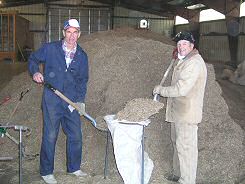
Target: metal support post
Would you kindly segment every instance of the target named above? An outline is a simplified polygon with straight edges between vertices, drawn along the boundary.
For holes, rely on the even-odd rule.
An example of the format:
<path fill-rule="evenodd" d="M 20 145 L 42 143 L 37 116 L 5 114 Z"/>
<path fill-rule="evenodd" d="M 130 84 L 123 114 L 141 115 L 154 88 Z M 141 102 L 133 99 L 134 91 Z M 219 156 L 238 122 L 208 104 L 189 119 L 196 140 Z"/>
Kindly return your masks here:
<path fill-rule="evenodd" d="M 141 174 L 141 184 L 144 184 L 144 130 L 145 126 L 143 124 L 142 135 L 142 141 L 141 139 L 142 145 L 142 160 L 141 165 L 142 163 Z"/>
<path fill-rule="evenodd" d="M 23 184 L 22 170 L 22 166 L 23 150 L 22 135 L 22 131 L 26 131 L 28 128 L 26 126 L 16 125 L 14 127 L 15 130 L 19 130 L 19 184 Z"/>
<path fill-rule="evenodd" d="M 19 184 L 20 184 L 24 183 L 22 181 L 22 154 L 23 156 L 22 149 L 22 129 L 19 129 Z"/>
<path fill-rule="evenodd" d="M 105 180 L 107 176 L 108 164 L 108 156 L 109 146 L 110 136 L 110 132 L 111 131 L 107 130 L 106 145 L 105 161 L 104 174 L 104 178 Z"/>
<path fill-rule="evenodd" d="M 9 129 L 13 128 L 14 130 L 18 130 L 19 132 L 19 140 L 18 144 L 19 148 L 19 184 L 23 184 L 22 171 L 22 166 L 23 150 L 22 135 L 22 131 L 27 131 L 28 129 L 28 127 L 20 125 L 7 125 L 3 126 L 0 126 L 1 129 Z"/>

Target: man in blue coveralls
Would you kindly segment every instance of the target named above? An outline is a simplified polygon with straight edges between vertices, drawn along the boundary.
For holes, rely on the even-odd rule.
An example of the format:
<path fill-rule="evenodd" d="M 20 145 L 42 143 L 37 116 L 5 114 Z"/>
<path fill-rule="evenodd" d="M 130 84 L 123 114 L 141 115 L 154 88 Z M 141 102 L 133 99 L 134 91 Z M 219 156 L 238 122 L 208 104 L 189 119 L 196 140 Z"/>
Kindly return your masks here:
<path fill-rule="evenodd" d="M 55 147 L 60 127 L 60 123 L 67 137 L 66 149 L 67 157 L 67 172 L 76 176 L 81 177 L 88 175 L 81 171 L 80 168 L 82 156 L 82 136 L 80 116 L 85 110 L 85 106 L 84 102 L 87 89 L 88 73 L 88 60 L 87 55 L 77 43 L 77 41 L 80 36 L 80 25 L 76 19 L 71 19 L 64 22 L 64 29 L 63 31 L 64 39 L 62 40 L 44 44 L 41 48 L 31 54 L 29 58 L 28 67 L 34 81 L 40 84 L 45 82 L 50 84 L 79 106 L 79 112 L 72 107 L 50 90 L 48 88 L 44 88 L 43 93 L 42 106 L 44 123 L 43 121 L 43 129 L 42 142 L 40 156 L 40 173 L 44 181 L 49 184 L 55 184 L 57 182 L 53 174 L 54 168 L 54 163 Z M 42 74 L 39 69 L 39 64 L 44 64 L 44 73 Z"/>

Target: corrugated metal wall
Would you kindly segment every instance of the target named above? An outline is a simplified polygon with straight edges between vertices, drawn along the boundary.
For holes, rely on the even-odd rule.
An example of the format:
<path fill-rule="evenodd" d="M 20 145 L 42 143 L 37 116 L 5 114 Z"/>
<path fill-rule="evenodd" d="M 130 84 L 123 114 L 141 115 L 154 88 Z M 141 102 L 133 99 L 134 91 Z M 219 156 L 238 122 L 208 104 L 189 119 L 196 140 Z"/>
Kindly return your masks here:
<path fill-rule="evenodd" d="M 203 57 L 209 60 L 221 62 L 228 62 L 231 60 L 229 46 L 229 40 L 228 40 L 226 24 L 225 20 L 217 20 L 213 21 L 203 22 L 200 23 L 200 27 L 199 34 L 200 32 L 199 43 L 199 50 Z"/>
<path fill-rule="evenodd" d="M 34 49 L 39 48 L 42 43 L 46 42 L 45 38 L 50 41 L 62 38 L 62 31 L 63 22 L 66 18 L 73 17 L 78 18 L 82 24 L 81 29 L 84 34 L 89 34 L 93 32 L 106 30 L 110 29 L 113 21 L 113 28 L 129 27 L 138 28 L 141 19 L 146 19 L 149 23 L 149 30 L 169 37 L 173 36 L 174 21 L 166 18 L 151 14 L 135 11 L 120 7 L 115 7 L 113 14 L 110 8 L 86 8 L 79 6 L 73 6 L 82 2 L 79 0 L 67 0 L 65 1 L 56 1 L 60 4 L 71 4 L 71 7 L 67 6 L 58 7 L 54 5 L 50 7 L 48 16 L 46 18 L 47 8 L 42 4 L 37 4 L 26 6 L 21 6 L 9 8 L 2 8 L 1 11 L 17 11 L 19 15 L 30 21 L 29 28 L 34 34 Z M 216 21 L 203 22 L 199 24 L 200 39 L 199 40 L 199 50 L 203 57 L 209 60 L 213 60 L 225 62 L 230 60 L 230 55 L 229 44 L 225 20 L 214 20 Z M 245 17 L 241 17 L 239 23 L 240 23 L 239 27 L 240 33 L 238 37 L 237 63 L 242 62 L 245 58 L 244 50 L 245 46 Z M 175 32 L 179 32 L 183 30 L 192 30 L 192 27 L 188 24 L 175 26 Z M 103 7 L 103 4 L 89 1 L 83 1 L 86 5 Z M 50 28 L 48 34 L 46 31 L 47 25 Z"/>
<path fill-rule="evenodd" d="M 66 0 L 64 1 L 59 1 L 50 3 L 48 7 L 43 4 L 38 4 L 22 6 L 7 8 L 2 8 L 1 11 L 7 11 L 5 12 L 13 11 L 17 11 L 19 15 L 30 21 L 29 30 L 34 33 L 34 51 L 41 46 L 44 42 L 56 40 L 62 38 L 62 33 L 63 23 L 66 19 L 71 18 L 77 18 L 82 24 L 81 28 L 82 34 L 89 34 L 93 32 L 102 31 L 107 30 L 111 28 L 111 8 L 105 8 L 104 9 L 105 5 L 96 2 L 88 1 L 84 1 L 81 7 L 81 0 Z"/>
<path fill-rule="evenodd" d="M 190 27 L 189 24 L 179 24 L 181 25 L 176 25 L 175 28 L 175 32 L 178 33 L 185 30 L 188 31 L 190 31 Z"/>
<path fill-rule="evenodd" d="M 238 61 L 238 64 L 245 60 L 245 35 L 239 35 L 238 42 L 238 53 L 237 57 Z"/>
<path fill-rule="evenodd" d="M 86 34 L 90 34 L 94 32 L 103 31 L 111 29 L 111 18 L 112 10 L 111 8 L 100 3 L 90 1 L 86 1 L 82 2 L 82 4 L 80 0 L 73 0 L 69 1 L 61 1 L 55 2 L 50 4 L 48 8 L 48 37 L 47 35 L 48 41 L 60 40 L 63 36 L 62 32 L 63 28 L 63 24 L 65 20 L 72 18 L 76 18 L 80 22 L 82 35 Z"/>
<path fill-rule="evenodd" d="M 164 17 L 162 17 L 155 15 L 142 12 L 135 11 L 120 7 L 115 7 L 114 9 L 113 24 L 113 28 L 131 27 L 135 28 L 139 28 L 139 26 L 140 20 L 145 19 L 148 21 L 149 25 L 149 30 L 153 31 L 153 32 L 162 34 L 166 36 L 171 37 L 171 36 L 173 32 L 174 20 L 171 20 Z"/>
<path fill-rule="evenodd" d="M 60 8 L 51 8 L 53 7 L 49 8 L 48 21 L 48 41 L 52 41 L 61 39 L 63 36 L 62 32 L 63 28 L 63 24 L 65 20 L 72 18 L 75 18 L 80 22 L 82 35 L 83 34 L 90 34 L 94 32 L 103 31 L 111 29 L 111 9 L 107 8 L 76 8 L 72 7 Z"/>
<path fill-rule="evenodd" d="M 131 10 L 119 7 L 114 8 L 114 12 L 112 13 L 112 9 L 108 8 L 102 8 L 106 6 L 98 2 L 84 1 L 82 4 L 86 6 L 80 6 L 81 0 L 72 0 L 70 1 L 67 0 L 63 1 L 51 2 L 47 8 L 44 4 L 38 4 L 22 6 L 15 7 L 2 9 L 2 11 L 17 11 L 23 17 L 30 21 L 30 25 L 29 29 L 34 33 L 34 49 L 39 48 L 44 42 L 56 40 L 62 38 L 62 28 L 64 20 L 71 18 L 77 18 L 82 23 L 81 30 L 83 34 L 89 34 L 94 32 L 107 30 L 111 29 L 112 21 L 115 28 L 126 27 L 132 27 L 137 28 L 141 19 L 146 19 L 149 23 L 149 30 L 158 33 L 162 34 L 166 36 L 171 37 L 173 33 L 174 20 L 170 20 L 166 18 L 155 15 Z M 111 17 L 113 13 L 115 17 Z M 97 7 L 95 8 L 88 8 L 91 7 Z"/>
<path fill-rule="evenodd" d="M 238 52 L 237 54 L 238 64 L 244 61 L 245 59 L 245 17 L 241 17 L 240 20 L 240 24 L 239 31 L 240 29 L 240 34 L 238 38 Z"/>
<path fill-rule="evenodd" d="M 226 62 L 230 61 L 230 57 L 229 46 L 228 37 L 226 36 L 200 36 L 199 41 L 199 51 L 203 57 L 205 59 L 213 61 Z"/>
<path fill-rule="evenodd" d="M 244 33 L 245 35 L 245 17 L 241 17 L 240 20 L 240 28 L 239 26 L 240 30 L 239 28 L 240 32 L 240 33 Z"/>
<path fill-rule="evenodd" d="M 229 62 L 231 59 L 229 45 L 228 35 L 227 31 L 226 22 L 225 20 L 214 20 L 216 21 L 211 21 L 203 22 L 199 23 L 199 50 L 202 55 L 206 60 L 222 62 Z M 237 59 L 236 64 L 238 64 L 245 60 L 245 54 L 244 50 L 245 46 L 245 17 L 240 17 L 239 24 L 239 31 L 238 40 Z M 188 24 L 184 24 L 182 25 L 176 25 L 175 29 L 177 33 L 178 32 L 185 30 L 191 30 L 190 25 Z"/>
<path fill-rule="evenodd" d="M 214 21 L 201 22 L 200 25 L 200 32 L 201 36 L 203 34 L 213 33 L 226 34 L 227 32 L 226 24 L 225 20 L 216 20 Z"/>

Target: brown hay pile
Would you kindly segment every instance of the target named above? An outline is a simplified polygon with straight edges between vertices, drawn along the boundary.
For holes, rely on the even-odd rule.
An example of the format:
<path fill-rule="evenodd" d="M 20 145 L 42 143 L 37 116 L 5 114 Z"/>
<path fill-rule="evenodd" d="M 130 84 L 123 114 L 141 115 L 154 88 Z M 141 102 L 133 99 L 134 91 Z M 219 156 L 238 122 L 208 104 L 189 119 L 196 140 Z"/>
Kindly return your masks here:
<path fill-rule="evenodd" d="M 128 29 L 121 31 L 111 31 L 93 34 L 82 38 L 80 44 L 88 53 L 90 65 L 90 78 L 88 86 L 88 92 L 86 100 L 86 110 L 93 118 L 102 117 L 109 114 L 115 114 L 122 109 L 127 101 L 138 98 L 146 98 L 153 99 L 152 92 L 155 85 L 159 84 L 164 73 L 170 62 L 173 45 L 162 43 L 168 39 L 152 33 L 143 31 L 141 35 L 138 31 Z M 203 183 L 232 184 L 240 178 L 245 175 L 244 166 L 244 132 L 231 118 L 228 113 L 228 107 L 222 96 L 222 92 L 218 84 L 215 80 L 215 73 L 212 65 L 207 65 L 208 69 L 208 79 L 205 98 L 203 122 L 199 125 L 199 158 L 197 179 L 199 183 Z M 12 121 L 17 123 L 26 125 L 32 129 L 32 133 L 30 137 L 25 137 L 23 141 L 26 145 L 28 153 L 34 153 L 39 152 L 40 146 L 42 122 L 42 118 L 40 106 L 41 102 L 41 88 L 34 84 L 26 72 L 14 78 L 2 91 L 0 95 L 9 94 L 14 97 L 12 102 L 5 106 L 0 106 L 0 116 L 3 121 L 8 119 L 8 115 L 15 106 L 17 97 L 20 92 L 28 87 L 32 90 L 23 100 Z M 162 184 L 167 183 L 163 176 L 166 172 L 171 171 L 172 149 L 170 139 L 170 133 L 169 124 L 164 122 L 165 116 L 165 112 L 162 110 L 152 118 L 150 125 L 146 127 L 145 138 L 145 148 L 154 163 L 154 169 L 150 182 L 156 184 Z M 105 150 L 106 134 L 95 129 L 86 119 L 82 118 L 84 122 L 83 129 L 83 161 L 82 168 L 91 175 L 84 183 L 106 183 L 100 178 L 103 173 Z M 56 154 L 56 160 L 55 171 L 58 177 L 61 175 L 67 178 L 65 175 L 65 147 L 64 149 L 65 136 L 61 133 L 57 143 Z M 109 173 L 110 183 L 122 183 L 116 169 L 112 150 L 110 148 L 109 157 Z M 17 154 L 18 147 L 4 137 L 4 141 L 1 145 L 1 156 Z M 38 159 L 33 162 L 25 162 L 24 167 L 26 171 L 38 173 Z M 17 132 L 11 132 L 14 136 L 18 137 Z M 67 179 L 58 179 L 61 183 Z M 161 98 L 161 102 L 165 103 L 165 99 Z M 169 79 L 165 82 L 170 83 Z"/>
<path fill-rule="evenodd" d="M 145 121 L 151 117 L 153 115 L 159 112 L 159 110 L 163 108 L 164 104 L 157 101 L 151 100 L 153 99 L 137 98 L 139 99 L 134 99 L 128 102 L 124 108 L 116 114 L 118 121 L 125 120 L 131 122 L 138 122 Z"/>

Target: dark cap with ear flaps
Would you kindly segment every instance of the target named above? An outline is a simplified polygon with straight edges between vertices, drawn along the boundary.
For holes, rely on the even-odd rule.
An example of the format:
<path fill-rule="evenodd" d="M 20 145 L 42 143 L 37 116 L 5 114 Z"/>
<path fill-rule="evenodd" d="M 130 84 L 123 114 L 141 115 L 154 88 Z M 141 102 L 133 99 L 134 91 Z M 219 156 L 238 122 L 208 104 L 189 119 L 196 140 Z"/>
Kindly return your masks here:
<path fill-rule="evenodd" d="M 192 43 L 196 42 L 195 41 L 193 36 L 191 32 L 183 31 L 185 32 L 179 32 L 173 39 L 173 41 L 177 42 L 176 43 L 181 40 L 186 40 Z"/>

